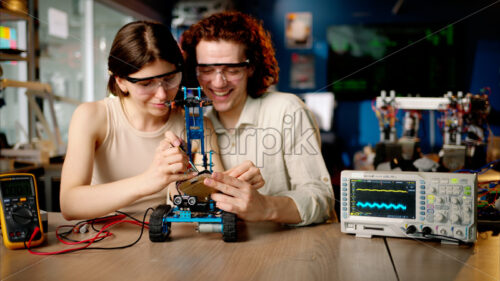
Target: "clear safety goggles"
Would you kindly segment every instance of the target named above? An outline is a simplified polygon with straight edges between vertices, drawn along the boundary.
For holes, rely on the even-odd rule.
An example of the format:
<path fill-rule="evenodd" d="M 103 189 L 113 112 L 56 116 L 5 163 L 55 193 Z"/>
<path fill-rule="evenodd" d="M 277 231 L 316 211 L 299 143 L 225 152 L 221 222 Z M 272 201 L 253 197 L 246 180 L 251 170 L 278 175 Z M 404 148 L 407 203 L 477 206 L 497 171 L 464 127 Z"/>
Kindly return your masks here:
<path fill-rule="evenodd" d="M 241 79 L 246 74 L 246 69 L 250 64 L 248 58 L 246 61 L 238 63 L 225 63 L 203 64 L 197 64 L 196 69 L 196 73 L 198 78 L 203 81 L 209 81 L 215 79 L 219 73 L 225 81 L 235 81 Z"/>
<path fill-rule="evenodd" d="M 165 90 L 169 90 L 174 88 L 179 87 L 182 79 L 182 74 L 181 69 L 177 68 L 176 70 L 155 76 L 142 78 L 128 77 L 123 77 L 128 81 L 132 83 L 138 87 L 141 91 L 148 92 L 152 92 L 157 90 L 161 85 Z"/>

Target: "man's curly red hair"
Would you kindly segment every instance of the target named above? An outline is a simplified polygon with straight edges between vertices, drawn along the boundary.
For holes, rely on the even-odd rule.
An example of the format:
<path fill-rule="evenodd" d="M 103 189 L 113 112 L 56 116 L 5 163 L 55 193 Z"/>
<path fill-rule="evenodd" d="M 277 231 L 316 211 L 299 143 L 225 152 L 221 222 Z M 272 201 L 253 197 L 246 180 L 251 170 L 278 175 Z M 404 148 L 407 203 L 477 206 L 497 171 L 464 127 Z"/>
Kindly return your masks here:
<path fill-rule="evenodd" d="M 254 70 L 253 74 L 249 79 L 247 85 L 247 93 L 253 97 L 258 97 L 265 93 L 269 86 L 277 83 L 279 70 L 274 50 L 269 32 L 264 29 L 260 21 L 250 16 L 240 12 L 231 11 L 218 13 L 201 20 L 192 26 L 182 34 L 181 41 L 181 47 L 183 50 L 186 62 L 187 74 L 187 82 L 193 86 L 198 84 L 196 76 L 195 69 L 197 63 L 196 52 L 196 47 L 201 40 L 212 41 L 224 40 L 242 44 L 245 48 L 245 54 L 251 65 Z"/>

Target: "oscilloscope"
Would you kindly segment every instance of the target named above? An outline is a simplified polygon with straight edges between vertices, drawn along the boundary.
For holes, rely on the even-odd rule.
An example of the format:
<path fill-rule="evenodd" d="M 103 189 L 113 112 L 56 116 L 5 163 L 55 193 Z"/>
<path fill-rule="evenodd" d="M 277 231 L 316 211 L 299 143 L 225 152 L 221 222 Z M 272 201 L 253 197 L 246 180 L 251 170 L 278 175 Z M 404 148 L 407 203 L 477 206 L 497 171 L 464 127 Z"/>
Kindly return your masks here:
<path fill-rule="evenodd" d="M 446 242 L 453 238 L 465 242 L 475 242 L 477 231 L 477 175 L 470 174 L 418 172 L 352 171 L 345 170 L 341 174 L 341 216 L 341 232 L 355 234 L 360 237 L 382 236 L 441 239 Z"/>

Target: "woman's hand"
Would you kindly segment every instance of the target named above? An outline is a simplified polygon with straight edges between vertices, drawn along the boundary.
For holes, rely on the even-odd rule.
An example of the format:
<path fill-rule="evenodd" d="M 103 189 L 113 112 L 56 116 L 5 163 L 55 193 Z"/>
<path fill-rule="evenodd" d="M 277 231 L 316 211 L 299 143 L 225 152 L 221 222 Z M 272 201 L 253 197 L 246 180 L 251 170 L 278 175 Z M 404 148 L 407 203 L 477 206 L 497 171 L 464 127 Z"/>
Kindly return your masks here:
<path fill-rule="evenodd" d="M 258 189 L 264 186 L 265 182 L 260 172 L 260 169 L 255 166 L 250 160 L 246 160 L 240 164 L 222 173 L 224 174 L 233 177 L 246 182 L 250 184 L 253 189 Z"/>
<path fill-rule="evenodd" d="M 165 137 L 158 146 L 152 163 L 145 173 L 147 184 L 143 187 L 144 191 L 144 195 L 149 195 L 157 192 L 161 190 L 171 183 L 173 182 L 186 180 L 194 177 L 197 173 L 186 173 L 190 164 L 188 157 L 185 152 L 181 148 L 182 140 L 173 133 L 169 131 L 165 133 Z"/>

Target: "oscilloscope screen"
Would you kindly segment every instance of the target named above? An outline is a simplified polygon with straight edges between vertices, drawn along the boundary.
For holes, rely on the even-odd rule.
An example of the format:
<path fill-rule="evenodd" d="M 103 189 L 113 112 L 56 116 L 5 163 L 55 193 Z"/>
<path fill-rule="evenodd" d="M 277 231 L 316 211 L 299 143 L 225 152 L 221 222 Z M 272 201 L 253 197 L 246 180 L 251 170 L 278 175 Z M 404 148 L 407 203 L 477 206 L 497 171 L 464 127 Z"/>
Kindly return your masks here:
<path fill-rule="evenodd" d="M 360 180 L 352 179 L 350 183 L 350 214 L 353 216 L 366 216 L 379 217 L 396 218 L 415 219 L 415 211 L 416 181 L 397 181 L 375 180 Z"/>

